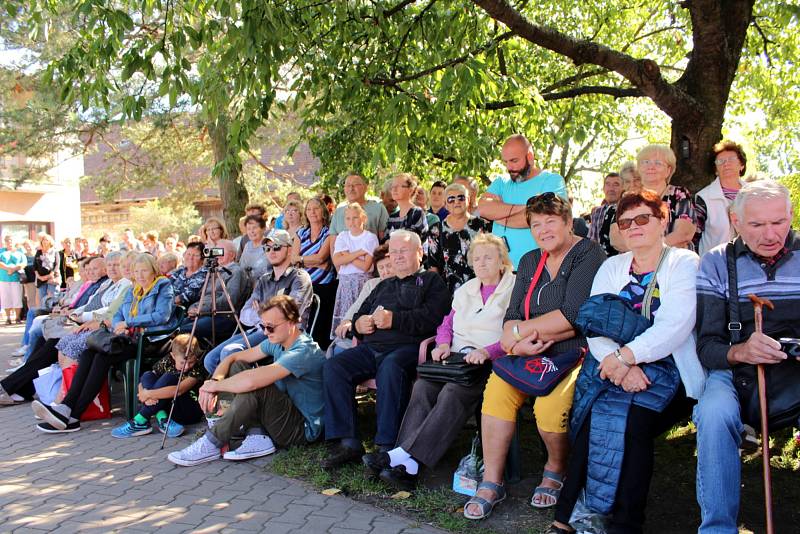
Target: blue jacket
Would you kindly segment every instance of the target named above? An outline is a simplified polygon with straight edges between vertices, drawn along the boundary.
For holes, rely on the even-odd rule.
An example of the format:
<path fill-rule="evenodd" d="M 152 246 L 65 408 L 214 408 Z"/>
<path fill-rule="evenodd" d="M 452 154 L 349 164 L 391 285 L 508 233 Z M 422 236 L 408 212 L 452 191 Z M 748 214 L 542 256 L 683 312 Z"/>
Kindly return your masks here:
<path fill-rule="evenodd" d="M 123 321 L 130 327 L 142 327 L 148 330 L 158 330 L 176 328 L 178 323 L 175 314 L 174 291 L 170 279 L 162 278 L 156 284 L 149 293 L 145 295 L 139 303 L 136 317 L 131 317 L 130 313 L 133 302 L 133 288 L 127 290 L 124 301 L 115 314 L 112 323 L 112 327 Z"/>

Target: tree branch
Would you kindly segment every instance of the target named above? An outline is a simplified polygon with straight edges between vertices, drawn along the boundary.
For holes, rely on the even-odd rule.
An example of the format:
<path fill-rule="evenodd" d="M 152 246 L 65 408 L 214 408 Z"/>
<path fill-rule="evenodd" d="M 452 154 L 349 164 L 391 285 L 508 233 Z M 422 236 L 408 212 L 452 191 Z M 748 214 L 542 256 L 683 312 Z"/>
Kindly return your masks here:
<path fill-rule="evenodd" d="M 552 101 L 573 98 L 579 96 L 594 94 L 607 95 L 616 98 L 639 97 L 645 96 L 643 92 L 638 88 L 624 87 L 586 86 L 581 86 L 559 92 L 554 92 L 541 94 L 543 101 Z M 512 108 L 521 104 L 513 100 L 504 100 L 485 103 L 480 109 L 492 111 Z"/>
<path fill-rule="evenodd" d="M 754 17 L 752 24 L 756 29 L 760 36 L 762 40 L 763 52 L 767 60 L 768 64 L 771 68 L 773 64 L 768 48 L 768 44 L 774 44 L 774 42 L 768 38 L 763 30 L 760 26 Z"/>
<path fill-rule="evenodd" d="M 416 0 L 403 0 L 393 7 L 383 12 L 383 18 L 389 18 L 401 11 L 410 4 L 415 3 Z"/>
<path fill-rule="evenodd" d="M 603 45 L 585 40 L 574 39 L 555 30 L 532 23 L 503 0 L 473 0 L 473 2 L 484 9 L 493 19 L 503 22 L 516 34 L 534 44 L 570 58 L 576 65 L 593 64 L 617 72 L 641 90 L 642 94 L 648 96 L 665 112 L 671 117 L 693 115 L 699 119 L 703 113 L 702 106 L 687 93 L 677 86 L 669 83 L 662 77 L 659 67 L 654 61 L 647 59 L 638 59 Z"/>

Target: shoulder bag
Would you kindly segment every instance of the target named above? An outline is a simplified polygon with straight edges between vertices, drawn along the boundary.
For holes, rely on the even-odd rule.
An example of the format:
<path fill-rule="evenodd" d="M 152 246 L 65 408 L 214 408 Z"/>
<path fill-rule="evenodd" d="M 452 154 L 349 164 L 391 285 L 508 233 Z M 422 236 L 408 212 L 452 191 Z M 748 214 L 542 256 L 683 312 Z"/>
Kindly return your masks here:
<path fill-rule="evenodd" d="M 87 349 L 92 350 L 99 353 L 103 353 L 109 355 L 117 355 L 122 353 L 124 349 L 134 343 L 134 339 L 127 335 L 118 335 L 108 330 L 104 323 L 101 323 L 101 326 L 90 334 L 86 339 Z"/>
<path fill-rule="evenodd" d="M 434 361 L 430 357 L 423 363 L 418 365 L 417 369 L 418 377 L 434 382 L 454 383 L 468 387 L 484 382 L 488 377 L 491 367 L 485 364 L 472 364 L 464 361 L 465 356 L 475 347 L 464 347 L 461 352 L 451 352 L 448 358 L 440 361 Z"/>

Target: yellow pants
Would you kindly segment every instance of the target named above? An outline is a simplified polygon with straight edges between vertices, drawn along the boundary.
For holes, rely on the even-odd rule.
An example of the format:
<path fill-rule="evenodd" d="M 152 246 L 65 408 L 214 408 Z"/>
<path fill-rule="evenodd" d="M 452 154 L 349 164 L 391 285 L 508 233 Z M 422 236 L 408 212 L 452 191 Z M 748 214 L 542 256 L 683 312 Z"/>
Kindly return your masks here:
<path fill-rule="evenodd" d="M 533 412 L 539 429 L 544 432 L 559 433 L 566 433 L 568 429 L 569 413 L 572 405 L 576 379 L 582 366 L 578 365 L 546 396 L 535 398 Z M 529 396 L 509 384 L 492 372 L 485 389 L 482 409 L 482 413 L 505 421 L 516 422 L 518 410 Z"/>

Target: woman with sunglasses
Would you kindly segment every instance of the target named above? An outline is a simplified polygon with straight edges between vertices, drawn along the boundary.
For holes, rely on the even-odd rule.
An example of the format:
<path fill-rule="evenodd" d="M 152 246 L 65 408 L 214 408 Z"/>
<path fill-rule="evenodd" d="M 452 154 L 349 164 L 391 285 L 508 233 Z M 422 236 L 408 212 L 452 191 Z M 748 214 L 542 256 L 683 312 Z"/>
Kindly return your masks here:
<path fill-rule="evenodd" d="M 445 206 L 449 213 L 442 222 L 442 227 L 439 239 L 431 265 L 436 267 L 445 280 L 451 292 L 476 276 L 468 261 L 467 256 L 472 240 L 479 234 L 485 231 L 485 221 L 468 213 L 469 194 L 465 186 L 458 183 L 454 183 L 447 186 L 444 190 Z"/>
<path fill-rule="evenodd" d="M 574 439 L 565 482 L 556 508 L 555 521 L 548 533 L 561 534 L 573 532 L 569 520 L 581 490 L 585 488 L 586 504 L 593 512 L 607 516 L 607 532 L 642 532 L 648 490 L 653 469 L 654 439 L 690 414 L 690 408 L 703 389 L 704 373 L 697 357 L 693 332 L 696 302 L 695 285 L 699 257 L 694 252 L 666 246 L 664 235 L 668 227 L 668 207 L 654 191 L 644 190 L 638 193 L 625 193 L 618 205 L 617 222 L 629 252 L 608 259 L 598 270 L 592 286 L 591 295 L 610 294 L 618 295 L 636 311 L 651 320 L 652 326 L 623 346 L 607 337 L 588 337 L 588 360 L 575 397 L 571 433 Z M 672 399 L 660 406 L 660 411 L 644 406 L 651 387 L 663 392 L 662 386 L 675 393 Z M 673 381 L 647 377 L 644 370 L 655 362 L 673 375 Z M 590 438 L 606 433 L 609 427 L 625 434 L 616 441 L 612 435 L 603 435 L 603 448 L 590 445 Z M 588 373 L 596 361 L 598 372 Z"/>
<path fill-rule="evenodd" d="M 575 357 L 586 345 L 586 338 L 574 327 L 580 305 L 588 298 L 594 275 L 605 259 L 602 247 L 593 241 L 573 235 L 571 203 L 554 193 L 548 192 L 530 198 L 526 204 L 525 211 L 531 234 L 540 248 L 526 253 L 521 258 L 510 302 L 503 320 L 503 333 L 499 341 L 506 354 L 524 357 L 541 355 L 552 356 L 556 362 L 561 354 L 569 356 L 574 367 L 563 366 L 564 373 L 550 392 L 536 397 L 533 408 L 538 431 L 548 451 L 541 484 L 534 490 L 530 503 L 534 508 L 547 508 L 556 505 L 566 469 L 569 446 L 567 427 L 576 379 L 580 368 Z M 482 519 L 490 514 L 495 505 L 506 498 L 503 476 L 507 453 L 516 428 L 518 411 L 529 396 L 493 371 L 484 392 L 481 423 L 484 464 L 484 474 L 475 496 L 465 504 L 464 515 L 469 519 Z"/>

